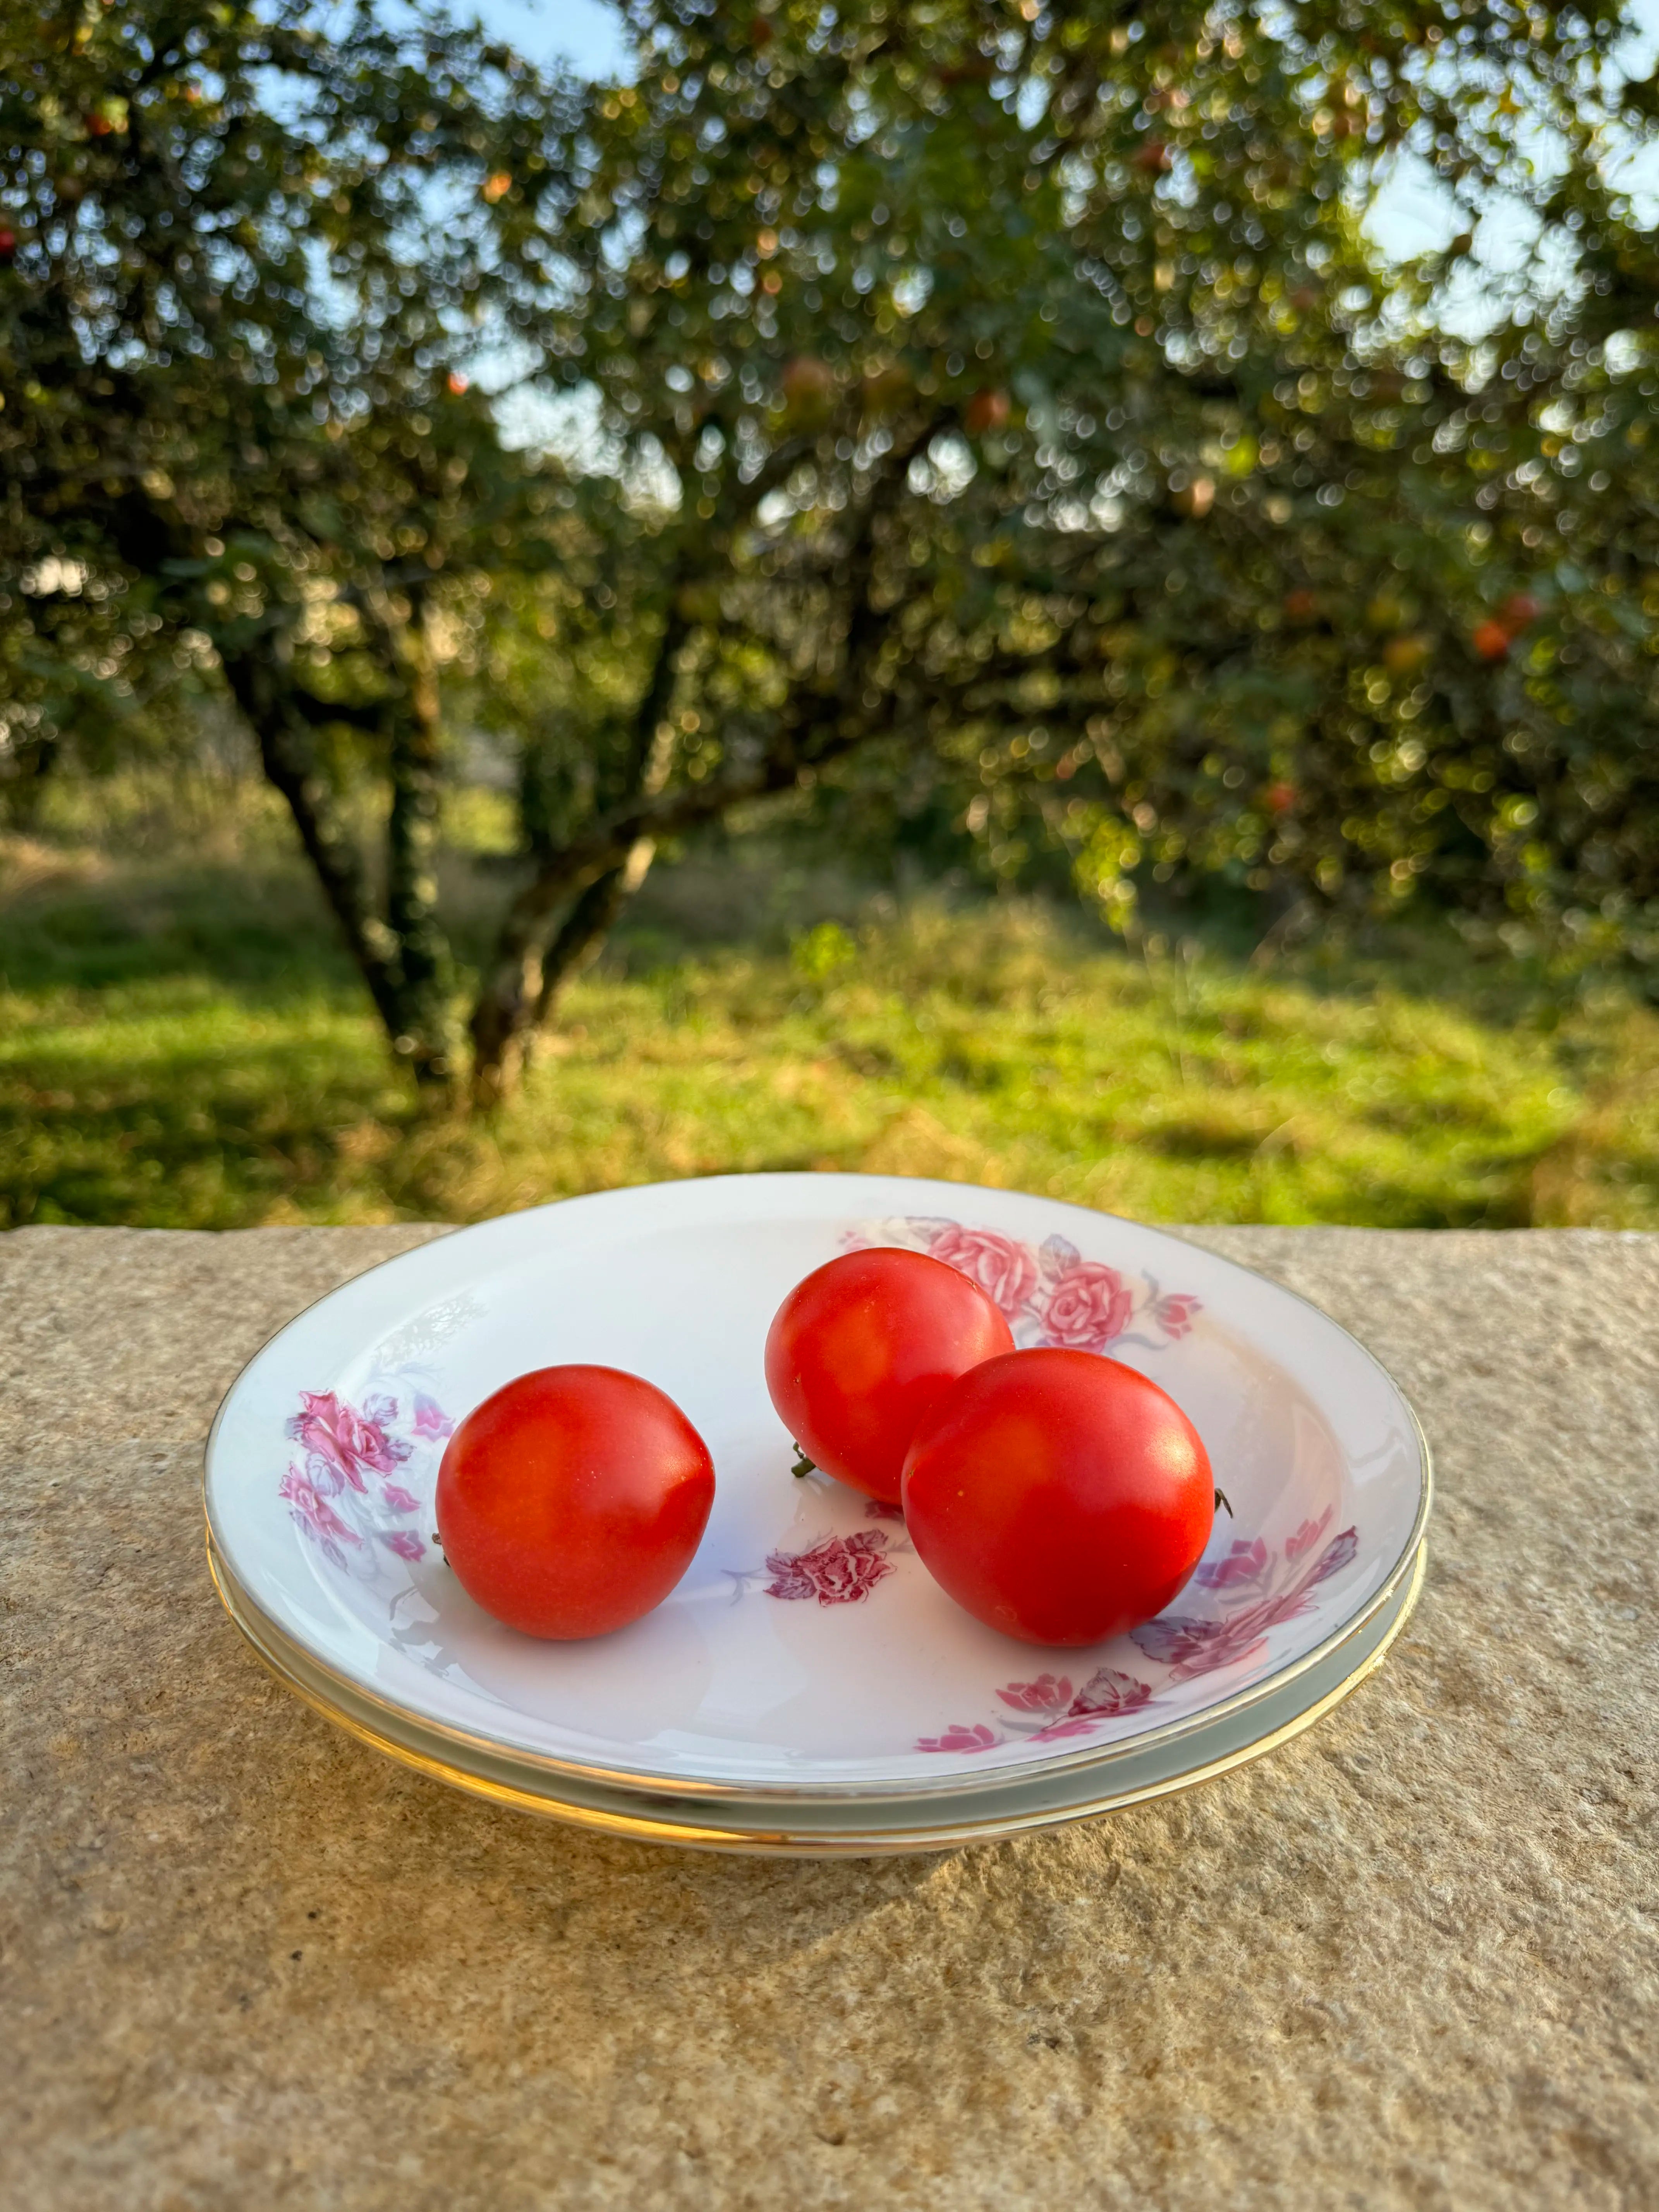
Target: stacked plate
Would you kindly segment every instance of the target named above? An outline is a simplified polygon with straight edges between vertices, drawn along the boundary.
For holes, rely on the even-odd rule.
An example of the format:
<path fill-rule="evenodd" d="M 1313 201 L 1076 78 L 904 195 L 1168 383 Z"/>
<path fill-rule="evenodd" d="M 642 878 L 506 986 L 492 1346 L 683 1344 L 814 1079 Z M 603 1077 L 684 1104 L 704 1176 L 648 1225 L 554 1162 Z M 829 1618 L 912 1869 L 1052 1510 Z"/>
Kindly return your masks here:
<path fill-rule="evenodd" d="M 1261 1278 L 1159 1231 L 1044 1199 L 957 1185 L 854 1176 L 753 1176 L 677 1183 L 577 1199 L 461 1231 L 379 1267 L 313 1307 L 264 1347 L 229 1391 L 209 1441 L 205 1485 L 210 1565 L 227 1607 L 262 1656 L 300 1696 L 380 1750 L 497 1802 L 632 1837 L 714 1848 L 858 1854 L 945 1847 L 1079 1819 L 1200 1782 L 1288 1740 L 1379 1665 L 1418 1593 L 1431 1486 L 1428 1450 L 1411 1410 L 1380 1365 L 1328 1317 Z M 817 1476 L 798 1480 L 761 1371 L 765 1329 L 787 1290 L 837 1252 L 873 1243 L 927 1250 L 973 1273 L 1004 1308 L 1020 1345 L 1066 1344 L 1124 1360 L 1168 1388 L 1198 1426 L 1230 1504 L 1192 1581 L 1167 1612 L 1127 1636 L 1086 1650 L 1041 1650 L 987 1630 L 953 1606 L 915 1557 L 898 1514 Z M 579 1644 L 542 1644 L 495 1625 L 462 1593 L 435 1546 L 432 1501 L 444 1441 L 459 1418 L 517 1373 L 562 1361 L 592 1361 L 641 1373 L 678 1401 L 713 1451 L 719 1489 L 705 1540 L 682 1583 L 658 1610 L 617 1635 Z"/>

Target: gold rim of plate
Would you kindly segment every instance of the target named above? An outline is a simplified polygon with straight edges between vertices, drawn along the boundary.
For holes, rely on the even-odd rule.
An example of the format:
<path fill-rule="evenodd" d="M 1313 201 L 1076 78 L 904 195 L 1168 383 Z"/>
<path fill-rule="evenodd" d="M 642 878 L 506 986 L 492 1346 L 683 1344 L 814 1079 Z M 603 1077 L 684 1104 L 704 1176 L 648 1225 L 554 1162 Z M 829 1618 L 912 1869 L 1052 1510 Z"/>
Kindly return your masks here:
<path fill-rule="evenodd" d="M 210 1533 L 207 1547 L 210 1571 L 226 1612 L 264 1664 L 302 1702 L 354 1737 L 408 1768 L 498 1805 L 631 1840 L 756 1855 L 871 1856 L 951 1849 L 1074 1823 L 1200 1786 L 1288 1743 L 1330 1711 L 1378 1669 L 1414 1611 L 1426 1572 L 1427 1544 L 1419 1540 L 1402 1598 L 1383 1632 L 1349 1672 L 1303 1709 L 1261 1735 L 1184 1771 L 1066 1804 L 1005 1809 L 980 1819 L 918 1820 L 915 1825 L 887 1829 L 826 1831 L 784 1827 L 747 1827 L 672 1817 L 665 1811 L 558 1798 L 476 1772 L 384 1733 L 301 1678 L 281 1654 L 284 1638 L 244 1594 L 217 1553 Z M 1022 1784 L 1056 1779 L 1052 1766 L 1016 1777 L 1001 1786 L 1016 1794 Z M 1359 1638 L 1377 1616 L 1374 1607 L 1348 1632 Z M 1146 1747 L 1133 1741 L 1115 1753 Z"/>

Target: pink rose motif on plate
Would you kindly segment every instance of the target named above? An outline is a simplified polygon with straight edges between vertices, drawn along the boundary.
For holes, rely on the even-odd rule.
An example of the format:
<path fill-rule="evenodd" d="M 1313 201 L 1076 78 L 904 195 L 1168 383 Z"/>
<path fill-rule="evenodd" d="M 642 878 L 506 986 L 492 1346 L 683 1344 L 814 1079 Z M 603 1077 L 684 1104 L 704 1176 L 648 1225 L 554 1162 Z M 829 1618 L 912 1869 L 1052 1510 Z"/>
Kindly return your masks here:
<path fill-rule="evenodd" d="M 1168 1293 L 1158 1297 L 1152 1307 L 1152 1317 L 1166 1335 L 1173 1340 L 1190 1333 L 1201 1303 L 1194 1295 L 1182 1293 Z"/>
<path fill-rule="evenodd" d="M 334 1392 L 301 1392 L 300 1409 L 285 1425 L 285 1434 L 299 1449 L 300 1464 L 290 1462 L 277 1487 L 298 1527 L 318 1545 L 331 1565 L 356 1577 L 373 1576 L 375 1545 L 411 1565 L 425 1558 L 428 1547 L 415 1528 L 395 1525 L 421 1512 L 420 1495 L 406 1480 L 393 1479 L 416 1462 L 427 1472 L 435 1472 L 435 1460 L 453 1425 L 434 1399 L 414 1391 L 401 1421 L 398 1396 L 382 1392 L 354 1407 Z"/>
<path fill-rule="evenodd" d="M 1069 1705 L 1073 1692 L 1070 1679 L 1045 1673 L 1032 1681 L 1011 1683 L 995 1693 L 1002 1703 L 1017 1711 L 1047 1713 L 1063 1711 Z"/>
<path fill-rule="evenodd" d="M 916 1748 L 927 1752 L 955 1753 L 980 1751 L 1018 1738 L 1036 1743 L 1092 1735 L 1104 1719 L 1137 1711 L 1152 1700 L 1152 1686 L 1109 1666 L 1097 1668 L 1079 1691 L 1070 1677 L 1045 1673 L 1030 1680 L 1011 1682 L 997 1691 L 996 1695 L 1014 1717 L 1006 1723 L 1012 1735 L 980 1725 L 954 1724 L 939 1736 L 918 1739 Z"/>
<path fill-rule="evenodd" d="M 1042 1712 L 1054 1716 L 1030 1740 L 1038 1741 L 1091 1733 L 1097 1720 L 1137 1711 L 1152 1700 L 1151 1686 L 1109 1667 L 1101 1667 L 1075 1694 L 1070 1679 L 1045 1674 L 1029 1683 L 1012 1683 L 997 1692 L 1003 1703 L 1018 1710 Z"/>
<path fill-rule="evenodd" d="M 945 1753 L 975 1753 L 994 1748 L 1000 1740 L 994 1730 L 981 1724 L 970 1727 L 954 1724 L 938 1737 L 919 1739 L 915 1748 L 924 1752 Z"/>
<path fill-rule="evenodd" d="M 1148 1275 L 1128 1275 L 1102 1261 L 1085 1260 L 1075 1243 L 1056 1231 L 1035 1246 L 1002 1232 L 940 1218 L 908 1216 L 862 1224 L 844 1232 L 840 1240 L 842 1250 L 866 1250 L 889 1244 L 925 1251 L 969 1276 L 998 1304 L 1022 1349 L 1052 1346 L 1104 1354 L 1115 1346 L 1134 1346 L 1153 1352 L 1167 1352 L 1192 1332 L 1202 1303 L 1194 1293 L 1166 1291 Z"/>
<path fill-rule="evenodd" d="M 932 1255 L 969 1276 L 991 1297 L 1011 1323 L 1019 1320 L 1036 1286 L 1039 1273 L 1036 1261 L 1029 1248 L 996 1232 L 949 1224 L 933 1237 L 929 1248 Z"/>
<path fill-rule="evenodd" d="M 339 1548 L 342 1544 L 360 1545 L 363 1539 L 345 1522 L 309 1480 L 291 1468 L 278 1485 L 278 1494 L 288 1502 L 295 1520 L 321 1544 L 326 1553 L 337 1560 L 343 1559 Z"/>
<path fill-rule="evenodd" d="M 365 1490 L 364 1472 L 387 1475 L 409 1458 L 411 1448 L 407 1441 L 390 1436 L 386 1423 L 395 1415 L 395 1400 L 371 1401 L 360 1413 L 333 1394 L 301 1392 L 301 1410 L 287 1423 L 287 1435 L 297 1441 L 307 1455 L 321 1462 L 361 1492 Z"/>
<path fill-rule="evenodd" d="M 1322 1537 L 1333 1516 L 1332 1509 L 1328 1505 L 1317 1519 L 1305 1519 L 1286 1540 L 1285 1549 L 1286 1561 L 1293 1565 L 1300 1561 Z"/>
<path fill-rule="evenodd" d="M 1042 1316 L 1046 1340 L 1054 1346 L 1100 1352 L 1124 1333 L 1133 1314 L 1133 1296 L 1117 1271 L 1100 1262 L 1079 1261 L 1055 1281 L 1043 1305 Z"/>
<path fill-rule="evenodd" d="M 1352 1526 L 1326 1540 L 1334 1510 L 1328 1508 L 1316 1520 L 1305 1520 L 1279 1551 L 1260 1537 L 1236 1538 L 1222 1558 L 1200 1565 L 1188 1588 L 1215 1593 L 1216 1614 L 1164 1613 L 1130 1632 L 1129 1640 L 1152 1662 L 1170 1670 L 1161 1689 L 1109 1665 L 1100 1666 L 1078 1690 L 1070 1676 L 1048 1673 L 1006 1684 L 994 1693 L 1005 1710 L 999 1727 L 956 1723 L 939 1735 L 918 1739 L 917 1748 L 927 1752 L 973 1752 L 1017 1741 L 1042 1742 L 1094 1735 L 1107 1720 L 1139 1712 L 1169 1688 L 1226 1668 L 1249 1666 L 1266 1653 L 1269 1630 L 1309 1612 L 1316 1587 L 1349 1565 L 1358 1553 L 1358 1532 Z"/>
<path fill-rule="evenodd" d="M 1109 1667 L 1102 1667 L 1094 1673 L 1073 1700 L 1069 1711 L 1073 1717 L 1116 1715 L 1139 1710 L 1151 1701 L 1152 1693 L 1149 1685 Z"/>
<path fill-rule="evenodd" d="M 1321 1559 L 1311 1579 L 1312 1586 L 1329 1578 L 1347 1566 L 1358 1553 L 1358 1538 L 1357 1528 L 1349 1528 L 1334 1539 Z"/>
<path fill-rule="evenodd" d="M 417 1392 L 414 1399 L 413 1434 L 417 1437 L 442 1441 L 447 1439 L 453 1431 L 454 1423 L 437 1403 L 424 1394 Z"/>
<path fill-rule="evenodd" d="M 1173 1680 L 1182 1680 L 1257 1656 L 1264 1644 L 1266 1630 L 1299 1608 L 1294 1601 L 1286 1607 L 1283 1600 L 1269 1600 L 1233 1616 L 1209 1619 L 1162 1615 L 1132 1632 L 1133 1640 L 1149 1658 L 1171 1666 Z"/>
<path fill-rule="evenodd" d="M 863 1601 L 879 1581 L 894 1571 L 894 1563 L 884 1555 L 888 1539 L 881 1529 L 858 1530 L 845 1537 L 829 1536 L 802 1553 L 775 1552 L 768 1555 L 765 1571 L 772 1577 L 764 1594 L 780 1600 L 816 1600 L 821 1607 Z"/>
<path fill-rule="evenodd" d="M 1224 1559 L 1199 1565 L 1191 1578 L 1194 1586 L 1219 1590 L 1261 1585 L 1267 1573 L 1270 1557 L 1266 1543 L 1259 1538 L 1250 1540 L 1235 1540 Z M 1287 1546 L 1287 1556 L 1294 1557 Z"/>
<path fill-rule="evenodd" d="M 1328 1509 L 1318 1523 L 1305 1523 L 1285 1545 L 1285 1564 L 1297 1572 L 1287 1586 L 1218 1619 L 1164 1614 L 1131 1631 L 1131 1639 L 1149 1658 L 1171 1667 L 1171 1680 L 1186 1680 L 1221 1668 L 1256 1659 L 1264 1648 L 1267 1630 L 1307 1612 L 1313 1588 L 1347 1565 L 1358 1552 L 1358 1529 L 1347 1528 L 1333 1539 L 1310 1569 L 1297 1566 L 1331 1518 Z M 1272 1555 L 1257 1563 L 1257 1546 L 1235 1542 L 1227 1559 L 1196 1573 L 1193 1583 L 1221 1590 L 1259 1584 L 1272 1576 Z"/>
<path fill-rule="evenodd" d="M 1358 1551 L 1358 1530 L 1352 1527 L 1334 1538 L 1322 1555 L 1310 1581 L 1313 1585 L 1329 1578 L 1349 1565 Z M 1334 1515 L 1328 1506 L 1317 1521 L 1304 1521 L 1297 1532 L 1287 1540 L 1285 1550 L 1286 1561 L 1297 1562 L 1319 1541 Z"/>

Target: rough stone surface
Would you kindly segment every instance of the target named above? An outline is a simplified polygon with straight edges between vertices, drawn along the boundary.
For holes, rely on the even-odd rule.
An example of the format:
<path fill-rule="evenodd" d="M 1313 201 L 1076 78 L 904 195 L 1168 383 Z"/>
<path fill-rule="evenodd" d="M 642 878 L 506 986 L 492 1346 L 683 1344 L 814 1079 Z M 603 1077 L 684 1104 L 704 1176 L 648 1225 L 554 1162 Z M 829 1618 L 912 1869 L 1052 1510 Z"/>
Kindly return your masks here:
<path fill-rule="evenodd" d="M 1440 1488 L 1429 1590 L 1382 1675 L 1294 1745 L 1200 1791 L 1073 1830 L 939 1858 L 826 1863 L 705 1857 L 598 1839 L 476 1802 L 379 1759 L 284 1695 L 222 1619 L 203 1567 L 198 1484 L 201 1442 L 218 1395 L 265 1335 L 311 1297 L 428 1231 L 279 1231 L 220 1237 L 38 1229 L 0 1239 L 0 1627 L 5 1654 L 0 1855 L 0 2200 L 30 2212 L 586 2208 L 902 2207 L 1024 2212 L 1024 2208 L 1632 2208 L 1659 2204 L 1654 2030 L 1659 2000 L 1655 1529 L 1659 1516 L 1659 1238 L 1236 1230 L 1199 1237 L 1315 1297 L 1373 1346 L 1413 1395 L 1437 1449 Z"/>

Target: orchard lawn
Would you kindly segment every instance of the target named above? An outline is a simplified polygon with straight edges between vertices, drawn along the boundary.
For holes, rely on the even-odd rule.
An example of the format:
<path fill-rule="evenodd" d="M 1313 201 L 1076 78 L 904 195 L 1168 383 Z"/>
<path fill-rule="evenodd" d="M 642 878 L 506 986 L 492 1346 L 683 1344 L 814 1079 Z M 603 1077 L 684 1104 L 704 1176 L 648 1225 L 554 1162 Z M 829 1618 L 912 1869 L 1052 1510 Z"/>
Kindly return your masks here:
<path fill-rule="evenodd" d="M 99 1223 L 177 1228 L 477 1218 L 598 1187 L 740 1170 L 860 1170 L 1013 1185 L 1153 1220 L 1659 1228 L 1659 1018 L 1615 990 L 1551 984 L 1431 933 L 1381 940 L 1389 955 L 1310 953 L 1265 968 L 1212 948 L 1127 952 L 1073 917 L 1026 904 L 842 901 L 842 920 L 812 918 L 812 886 L 766 874 L 772 908 L 738 931 L 708 918 L 720 886 L 744 874 L 729 859 L 664 871 L 603 963 L 577 984 L 520 1097 L 489 1121 L 421 1120 L 309 882 L 276 842 L 216 853 L 214 837 L 123 859 L 62 836 L 0 846 L 0 1224 Z"/>

